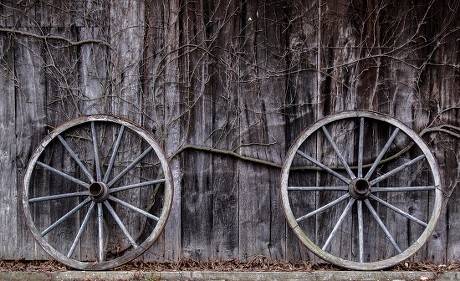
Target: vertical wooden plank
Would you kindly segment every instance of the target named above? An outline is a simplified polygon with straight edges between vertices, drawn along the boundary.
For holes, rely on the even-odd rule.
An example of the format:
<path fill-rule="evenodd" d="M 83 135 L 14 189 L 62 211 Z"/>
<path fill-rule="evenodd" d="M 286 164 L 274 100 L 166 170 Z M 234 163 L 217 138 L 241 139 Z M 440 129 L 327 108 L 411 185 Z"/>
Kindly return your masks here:
<path fill-rule="evenodd" d="M 283 11 L 284 5 L 275 1 L 271 1 L 259 6 L 258 11 L 259 18 L 263 18 L 261 25 L 262 32 L 260 32 L 257 39 L 258 49 L 257 59 L 261 67 L 258 72 L 260 79 L 260 86 L 258 94 L 261 94 L 261 106 L 263 127 L 261 131 L 261 138 L 260 142 L 266 144 L 265 147 L 259 147 L 260 153 L 257 158 L 271 162 L 280 166 L 284 155 L 282 148 L 285 144 L 284 117 L 280 105 L 283 104 L 286 91 L 286 83 L 284 77 L 279 77 L 275 74 L 281 72 L 286 68 L 285 53 L 287 36 L 284 32 L 287 27 L 288 16 Z M 265 167 L 264 175 L 268 177 L 268 183 L 265 187 L 270 197 L 269 207 L 270 213 L 268 222 L 270 228 L 268 243 L 269 256 L 271 260 L 281 260 L 285 258 L 285 240 L 284 218 L 281 208 L 279 183 L 280 173 L 279 169 Z M 248 152 L 242 150 L 244 154 Z"/>
<path fill-rule="evenodd" d="M 9 198 L 15 205 L 17 216 L 14 218 L 16 231 L 16 237 L 12 237 L 15 241 L 16 248 L 11 254 L 14 258 L 38 259 L 48 257 L 33 238 L 31 233 L 28 229 L 22 216 L 22 201 L 23 175 L 27 165 L 29 156 L 41 137 L 45 134 L 43 125 L 45 119 L 44 108 L 44 75 L 42 69 L 43 61 L 41 57 L 42 46 L 40 42 L 31 38 L 27 38 L 11 33 L 6 33 L 11 40 L 13 51 L 13 60 L 9 68 L 14 71 L 14 102 L 15 110 L 14 121 L 15 125 L 14 129 L 16 150 L 13 156 L 16 158 L 15 169 L 16 184 L 13 188 L 17 191 L 15 196 Z M 28 14 L 13 1 L 9 1 L 3 6 L 6 17 L 6 27 L 15 30 L 26 32 L 37 32 L 37 29 L 23 27 L 30 27 L 30 20 L 27 16 L 35 12 L 35 8 L 29 6 Z"/>
<path fill-rule="evenodd" d="M 184 136 L 189 144 L 207 147 L 212 147 L 212 139 L 208 137 L 212 134 L 212 118 L 213 106 L 212 97 L 206 82 L 209 75 L 209 65 L 212 59 L 204 50 L 208 49 L 205 43 L 210 35 L 207 31 L 211 28 L 206 21 L 206 15 L 212 13 L 203 1 L 189 2 L 180 10 L 180 28 L 182 32 L 181 44 L 189 44 L 202 47 L 203 51 L 185 47 L 181 53 L 180 68 L 181 75 L 186 82 L 181 88 L 183 93 L 188 97 L 184 105 L 184 112 L 186 116 L 184 120 Z M 200 152 L 188 151 L 183 156 L 184 170 L 182 190 L 182 213 L 181 217 L 182 223 L 182 257 L 208 261 L 211 257 L 211 235 L 213 213 L 212 166 L 212 155 Z"/>
<path fill-rule="evenodd" d="M 164 76 L 164 65 L 163 56 L 165 56 L 165 47 L 166 43 L 165 32 L 166 28 L 165 24 L 166 10 L 163 2 L 146 1 L 144 9 L 145 34 L 144 37 L 143 55 L 141 65 L 141 76 L 142 112 L 143 126 L 153 133 L 162 146 L 164 146 L 163 132 L 162 130 L 164 122 L 164 98 L 162 80 L 159 78 Z M 165 234 L 163 232 L 151 248 L 146 251 L 142 258 L 146 261 L 165 261 Z"/>
<path fill-rule="evenodd" d="M 162 89 L 164 94 L 162 103 L 164 104 L 163 115 L 164 121 L 162 131 L 165 137 L 165 151 L 166 155 L 171 155 L 180 147 L 182 139 L 182 133 L 181 126 L 179 122 L 180 112 L 181 95 L 178 86 L 180 81 L 179 72 L 178 52 L 180 44 L 179 14 L 179 10 L 181 6 L 178 0 L 165 1 L 165 36 L 166 40 L 165 55 L 166 53 L 163 76 L 164 84 Z M 181 231 L 182 227 L 181 218 L 182 172 L 183 167 L 180 158 L 176 157 L 170 161 L 170 168 L 172 173 L 174 184 L 174 190 L 171 214 L 165 227 L 165 251 L 164 256 L 167 261 L 176 261 L 180 259 L 181 255 Z"/>
<path fill-rule="evenodd" d="M 42 45 L 39 41 L 28 38 L 16 37 L 15 42 L 14 62 L 15 78 L 16 120 L 15 118 L 16 128 L 15 132 L 17 143 L 16 155 L 17 159 L 16 163 L 17 167 L 18 197 L 11 200 L 17 200 L 18 204 L 17 231 L 18 238 L 17 249 L 15 255 L 22 258 L 29 259 L 43 259 L 48 257 L 38 244 L 35 242 L 24 221 L 21 217 L 22 208 L 20 205 L 22 193 L 22 178 L 30 156 L 33 150 L 46 133 L 45 129 L 46 119 L 45 101 L 46 91 L 44 82 L 45 78 L 43 70 L 44 61 L 41 56 L 43 50 Z"/>
<path fill-rule="evenodd" d="M 445 234 L 446 238 L 445 250 L 446 260 L 456 260 L 460 258 L 460 249 L 459 236 L 460 222 L 456 218 L 460 212 L 460 192 L 458 192 L 458 188 L 460 185 L 460 146 L 458 141 L 441 135 L 437 134 L 431 136 L 432 141 L 438 144 L 434 155 L 445 160 L 440 162 L 441 176 L 446 192 L 451 195 L 448 199 L 445 210 L 445 215 L 440 218 L 441 221 L 436 230 L 436 236 Z M 455 117 L 458 121 L 458 114 L 448 114 Z"/>
<path fill-rule="evenodd" d="M 238 196 L 239 204 L 238 208 L 239 238 L 239 250 L 238 259 L 245 261 L 251 260 L 259 256 L 269 256 L 268 247 L 269 227 L 268 222 L 270 219 L 268 211 L 270 197 L 267 191 L 269 184 L 266 177 L 262 175 L 263 167 L 258 166 L 254 166 L 246 162 L 239 162 L 237 165 L 238 181 Z M 264 140 L 259 137 L 260 127 L 264 125 L 261 119 L 261 102 L 260 97 L 261 93 L 257 89 L 257 83 L 240 83 L 238 86 L 238 105 L 241 112 L 239 118 L 239 145 L 243 146 L 247 144 L 258 144 Z M 242 19 L 240 24 L 241 34 L 240 48 L 246 51 L 240 59 L 239 63 L 238 72 L 239 80 L 246 81 L 257 81 L 257 62 L 256 57 L 257 47 L 256 34 L 258 21 L 252 21 L 257 12 L 257 3 L 249 2 L 244 4 L 241 10 Z M 249 148 L 239 148 L 238 153 L 242 155 L 257 156 L 258 147 L 253 145 Z M 245 60 L 250 63 L 244 63 Z"/>
<path fill-rule="evenodd" d="M 298 134 L 309 125 L 316 121 L 318 117 L 324 115 L 319 111 L 322 107 L 321 101 L 323 98 L 318 87 L 318 78 L 323 76 L 323 72 L 318 74 L 318 64 L 322 40 L 319 28 L 323 28 L 320 24 L 317 14 L 321 11 L 315 1 L 304 3 L 295 1 L 292 8 L 296 16 L 294 17 L 300 19 L 298 23 L 293 26 L 292 30 L 293 34 L 289 41 L 291 46 L 290 69 L 293 69 L 293 73 L 289 77 L 288 95 L 287 120 L 286 131 L 288 132 L 287 139 L 287 144 L 291 144 Z M 289 229 L 287 238 L 287 242 L 289 246 L 286 255 L 294 260 L 314 259 L 314 257 L 299 241 Z M 302 194 L 296 194 L 291 198 L 293 206 L 299 206 L 298 214 L 302 214 L 304 210 L 301 206 L 316 205 L 316 198 L 300 193 Z M 312 238 L 318 229 L 318 225 L 314 224 L 308 224 L 305 228 L 311 230 Z M 317 184 L 315 173 L 306 172 L 311 176 L 306 177 L 312 179 L 311 185 Z M 306 175 L 302 174 L 300 178 L 304 179 Z M 311 149 L 310 144 L 304 148 Z M 293 172 L 293 179 L 297 178 Z M 302 72 L 296 72 L 297 68 Z M 304 50 L 309 50 L 305 54 Z"/>
<path fill-rule="evenodd" d="M 354 79 L 361 74 L 356 72 L 356 64 L 351 62 L 356 61 L 358 55 L 356 51 L 356 46 L 358 39 L 353 32 L 353 26 L 349 25 L 348 15 L 342 12 L 350 8 L 351 4 L 346 1 L 329 1 L 325 0 L 321 16 L 323 21 L 321 27 L 321 44 L 324 55 L 320 58 L 322 69 L 325 69 L 325 73 L 321 73 L 322 79 L 321 89 L 323 97 L 319 100 L 325 101 L 319 107 L 323 112 L 317 113 L 317 116 L 325 116 L 337 112 L 356 109 L 357 101 L 356 87 L 358 84 Z"/>
<path fill-rule="evenodd" d="M 234 55 L 235 49 L 238 44 L 238 35 L 240 31 L 238 27 L 240 21 L 239 14 L 240 5 L 239 1 L 231 1 L 224 4 L 220 3 L 208 4 L 206 22 L 207 37 L 214 38 L 214 43 L 208 46 L 211 55 L 208 75 L 210 79 L 207 83 L 213 104 L 212 113 L 212 134 L 210 134 L 212 141 L 212 147 L 224 150 L 231 150 L 238 146 L 238 125 L 239 116 L 237 88 L 238 86 L 237 59 Z M 238 211 L 239 205 L 237 159 L 222 155 L 212 154 L 212 208 L 211 259 L 216 260 L 229 260 L 238 257 L 239 231 Z M 221 46 L 217 48 L 213 46 Z"/>
<path fill-rule="evenodd" d="M 308 15 L 315 15 L 318 8 L 315 1 L 310 1 L 305 3 L 302 1 L 291 1 L 289 9 L 289 18 L 295 19 L 288 31 L 288 47 L 290 51 L 287 56 L 286 68 L 291 70 L 287 75 L 286 80 L 287 86 L 284 105 L 285 119 L 285 141 L 284 152 L 285 154 L 299 134 L 316 120 L 317 106 L 316 101 L 319 94 L 317 87 L 317 74 L 315 71 L 317 63 L 317 50 L 318 46 L 317 35 L 317 17 Z M 299 240 L 290 228 L 286 225 L 286 251 L 285 255 L 286 259 L 292 261 L 310 260 L 315 257 Z M 292 206 L 299 206 L 312 203 L 313 199 L 301 193 L 291 197 Z M 310 176 L 300 176 L 301 179 L 312 178 L 311 186 L 316 183 L 315 176 L 309 173 Z M 302 213 L 302 207 L 298 210 L 292 210 L 296 213 Z M 315 224 L 308 228 L 314 233 Z M 292 177 L 294 181 L 296 176 L 293 172 Z"/>
<path fill-rule="evenodd" d="M 0 104 L 0 161 L 2 168 L 0 175 L 0 212 L 0 259 L 16 259 L 17 255 L 16 251 L 18 242 L 18 229 L 10 225 L 21 216 L 18 197 L 18 186 L 21 186 L 21 182 L 14 176 L 17 172 L 16 161 L 16 157 L 17 153 L 16 148 L 15 108 L 14 61 L 14 51 L 12 47 L 12 39 L 7 36 L 1 35 L 0 38 L 0 73 L 0 90 L 2 102 Z"/>
<path fill-rule="evenodd" d="M 247 7 L 243 7 L 242 13 L 244 17 L 242 29 L 244 41 L 241 46 L 247 53 L 241 57 L 239 72 L 241 82 L 239 86 L 240 128 L 240 145 L 238 152 L 242 155 L 281 164 L 281 156 L 280 149 L 285 140 L 282 126 L 283 120 L 278 107 L 281 101 L 285 91 L 283 79 L 279 80 L 272 75 L 284 67 L 284 62 L 277 59 L 283 54 L 278 52 L 284 48 L 285 41 L 282 34 L 283 24 L 277 22 L 273 24 L 275 18 L 282 19 L 283 15 L 277 13 L 277 3 L 264 4 L 248 3 Z M 239 245 L 240 249 L 239 258 L 249 260 L 261 255 L 269 257 L 273 259 L 284 258 L 284 231 L 279 199 L 278 187 L 279 170 L 274 171 L 266 167 L 240 162 L 238 166 L 239 178 L 239 224 L 240 230 Z M 250 62 L 245 65 L 243 61 Z"/>
<path fill-rule="evenodd" d="M 123 1 L 121 2 L 111 2 L 110 9 L 110 43 L 113 48 L 110 53 L 111 70 L 110 75 L 110 89 L 112 97 L 109 101 L 110 105 L 110 113 L 132 120 L 138 124 L 142 124 L 142 97 L 140 80 L 141 76 L 140 72 L 144 45 L 144 1 Z M 129 134 L 124 134 L 122 143 L 116 161 L 122 165 L 116 167 L 113 172 L 114 176 L 118 173 L 146 149 L 137 137 Z M 139 232 L 142 228 L 143 220 L 134 220 L 136 214 L 122 206 L 110 202 L 131 235 L 135 238 L 140 236 Z M 106 221 L 109 229 L 113 229 L 113 242 L 109 246 L 114 253 L 119 245 L 123 245 L 122 248 L 129 248 L 129 242 L 111 216 L 107 212 Z M 135 189 L 119 195 L 121 199 L 137 206 L 144 200 L 142 189 Z M 142 161 L 126 176 L 117 184 L 137 183 L 141 175 Z"/>
<path fill-rule="evenodd" d="M 144 1 L 134 1 L 113 2 L 110 6 L 110 25 L 111 45 L 115 47 L 110 54 L 110 58 L 112 66 L 111 73 L 111 88 L 112 96 L 111 107 L 111 112 L 130 119 L 140 124 L 141 118 L 140 110 L 137 106 L 141 104 L 140 87 L 140 64 L 142 60 L 142 54 L 144 43 L 144 17 L 142 16 L 144 12 Z"/>
<path fill-rule="evenodd" d="M 443 186 L 447 201 L 444 215 L 440 217 L 437 228 L 429 242 L 429 258 L 437 261 L 456 260 L 459 256 L 459 242 L 458 222 L 455 218 L 459 216 L 458 202 L 459 194 L 458 190 L 459 184 L 459 168 L 460 162 L 459 153 L 460 143 L 457 137 L 442 133 L 435 133 L 425 137 L 433 151 L 440 167 Z M 422 56 L 427 61 L 440 61 L 441 65 L 434 67 L 423 67 L 424 72 L 418 76 L 430 80 L 421 80 L 420 91 L 423 95 L 423 104 L 429 108 L 428 113 L 438 112 L 440 123 L 451 125 L 458 129 L 460 125 L 459 120 L 459 96 L 460 74 L 458 68 L 449 67 L 459 62 L 459 45 L 453 42 L 460 34 L 458 30 L 447 36 L 448 40 L 430 48 L 433 53 L 429 58 Z M 445 29 L 450 31 L 452 27 L 460 25 L 460 5 L 456 5 L 449 10 L 443 10 L 433 16 L 429 22 L 430 29 L 426 33 L 432 31 L 431 38 L 443 34 Z M 432 114 L 429 118 L 433 118 Z"/>
<path fill-rule="evenodd" d="M 456 138 L 452 136 L 447 136 L 441 133 L 427 136 L 430 146 L 435 145 L 435 156 L 438 160 L 440 167 L 444 189 L 448 197 L 446 206 L 445 215 L 441 217 L 436 234 L 441 236 L 445 233 L 447 240 L 444 246 L 446 250 L 446 255 L 445 260 L 460 260 L 460 221 L 457 219 L 460 214 L 459 201 L 460 203 L 460 194 L 459 190 L 460 184 L 460 141 Z M 428 86 L 431 99 L 437 100 L 437 105 L 446 110 L 452 108 L 440 117 L 442 121 L 458 128 L 460 127 L 460 111 L 458 106 L 460 101 L 459 95 L 460 77 L 460 72 L 458 68 L 454 69 L 447 66 L 439 68 L 438 74 L 431 79 L 435 80 Z M 441 47 L 439 56 L 439 60 L 447 64 L 451 64 L 460 60 L 459 55 L 460 47 L 450 39 L 445 46 Z M 460 7 L 457 5 L 450 15 L 443 18 L 450 21 L 451 25 L 458 26 L 460 22 L 458 15 L 460 12 Z M 460 36 L 458 30 L 452 38 Z M 439 15 L 440 18 L 445 15 Z"/>

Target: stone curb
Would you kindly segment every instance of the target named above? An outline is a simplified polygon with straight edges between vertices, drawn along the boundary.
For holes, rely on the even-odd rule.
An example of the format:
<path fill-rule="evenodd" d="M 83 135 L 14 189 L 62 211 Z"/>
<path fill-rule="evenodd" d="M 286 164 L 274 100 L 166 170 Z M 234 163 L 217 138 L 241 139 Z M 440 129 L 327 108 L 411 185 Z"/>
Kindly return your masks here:
<path fill-rule="evenodd" d="M 443 272 L 437 273 L 431 272 L 409 271 L 402 271 L 398 272 L 386 271 L 361 272 L 357 271 L 324 271 L 302 272 L 227 272 L 205 271 L 188 271 L 154 272 L 116 271 L 104 271 L 100 272 L 88 271 L 67 271 L 63 272 L 0 272 L 0 281 L 6 280 L 11 281 L 19 280 L 44 281 L 99 281 L 106 280 L 111 281 L 128 280 L 132 281 L 183 280 L 226 280 L 230 281 L 237 280 L 249 280 L 253 281 L 264 280 L 278 280 L 282 281 L 307 280 L 321 281 L 326 280 L 389 280 L 393 281 L 412 280 L 460 280 L 460 272 Z"/>

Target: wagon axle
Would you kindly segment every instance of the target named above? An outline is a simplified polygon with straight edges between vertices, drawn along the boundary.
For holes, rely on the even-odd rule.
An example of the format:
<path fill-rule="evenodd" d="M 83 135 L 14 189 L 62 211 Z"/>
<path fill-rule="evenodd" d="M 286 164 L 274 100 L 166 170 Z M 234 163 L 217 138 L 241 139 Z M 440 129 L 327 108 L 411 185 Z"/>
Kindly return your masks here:
<path fill-rule="evenodd" d="M 350 182 L 349 188 L 349 192 L 351 196 L 358 200 L 363 200 L 367 198 L 368 198 L 371 193 L 371 185 L 369 181 L 363 178 L 356 178 Z"/>
<path fill-rule="evenodd" d="M 108 198 L 109 192 L 108 188 L 106 184 L 102 182 L 94 182 L 90 184 L 88 188 L 90 194 L 94 202 L 101 202 L 105 201 Z"/>

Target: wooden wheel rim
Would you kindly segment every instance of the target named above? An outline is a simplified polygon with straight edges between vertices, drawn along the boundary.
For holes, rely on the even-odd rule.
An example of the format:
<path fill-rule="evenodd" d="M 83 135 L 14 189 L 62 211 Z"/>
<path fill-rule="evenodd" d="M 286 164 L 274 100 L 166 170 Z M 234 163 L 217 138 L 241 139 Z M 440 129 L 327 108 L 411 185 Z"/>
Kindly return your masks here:
<path fill-rule="evenodd" d="M 168 161 L 159 145 L 154 139 L 152 135 L 139 126 L 130 121 L 109 115 L 91 115 L 74 119 L 59 126 L 43 139 L 32 155 L 27 167 L 24 178 L 24 186 L 22 200 L 23 211 L 26 219 L 26 222 L 34 237 L 44 250 L 54 258 L 67 265 L 74 268 L 84 270 L 104 270 L 116 267 L 132 260 L 147 250 L 157 239 L 161 233 L 165 225 L 172 206 L 173 183 Z M 38 160 L 51 141 L 59 136 L 64 132 L 74 127 L 90 122 L 104 122 L 121 125 L 130 130 L 138 137 L 146 141 L 159 160 L 164 177 L 164 198 L 161 213 L 153 230 L 144 241 L 135 248 L 123 255 L 111 260 L 105 260 L 101 262 L 85 262 L 70 258 L 53 248 L 41 234 L 37 228 L 32 217 L 29 199 L 30 181 Z"/>
<path fill-rule="evenodd" d="M 442 208 L 443 196 L 439 170 L 434 157 L 425 142 L 411 129 L 399 121 L 393 118 L 373 112 L 363 111 L 349 111 L 328 116 L 318 121 L 301 133 L 289 150 L 282 168 L 281 175 L 281 197 L 283 209 L 288 224 L 302 243 L 317 256 L 336 265 L 347 268 L 357 270 L 376 270 L 386 268 L 396 264 L 408 258 L 417 252 L 420 248 L 428 239 L 434 230 Z M 345 259 L 331 254 L 323 250 L 308 237 L 298 224 L 291 208 L 288 195 L 288 187 L 289 173 L 294 157 L 301 146 L 307 138 L 327 124 L 344 119 L 361 118 L 361 117 L 388 123 L 406 134 L 422 151 L 430 167 L 433 180 L 435 198 L 432 212 L 427 225 L 423 232 L 413 244 L 400 253 L 387 259 L 370 262 L 358 262 Z"/>

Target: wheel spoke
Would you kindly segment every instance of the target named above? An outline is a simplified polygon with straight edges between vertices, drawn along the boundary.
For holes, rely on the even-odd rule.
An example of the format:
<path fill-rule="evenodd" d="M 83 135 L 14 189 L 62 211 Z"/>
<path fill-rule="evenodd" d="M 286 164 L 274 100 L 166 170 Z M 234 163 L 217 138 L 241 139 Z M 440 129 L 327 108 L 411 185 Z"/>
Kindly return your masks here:
<path fill-rule="evenodd" d="M 104 204 L 107 208 L 109 212 L 115 220 L 124 234 L 126 236 L 133 248 L 137 248 L 138 246 L 126 228 L 123 223 L 118 216 L 115 211 L 112 207 L 108 201 L 104 201 Z"/>
<path fill-rule="evenodd" d="M 39 202 L 65 198 L 81 196 L 87 196 L 89 195 L 88 191 L 80 191 L 82 192 L 77 192 L 61 194 L 45 196 L 41 197 L 30 198 L 29 201 L 29 203 Z"/>
<path fill-rule="evenodd" d="M 97 138 L 95 125 L 94 122 L 91 122 L 91 128 L 93 144 L 94 155 L 95 161 L 96 171 L 96 175 L 97 181 L 101 181 L 102 177 L 101 176 L 101 171 L 99 154 Z"/>
<path fill-rule="evenodd" d="M 133 160 L 131 164 L 127 166 L 124 170 L 108 183 L 107 186 L 109 188 L 114 184 L 120 179 L 133 168 L 150 152 L 153 148 L 149 146 L 145 151 L 134 160 Z"/>
<path fill-rule="evenodd" d="M 359 260 L 362 264 L 364 261 L 364 233 L 363 218 L 362 201 L 360 200 L 359 199 L 357 203 L 358 219 L 358 240 L 359 246 L 358 244 L 359 256 Z"/>
<path fill-rule="evenodd" d="M 156 184 L 164 183 L 167 180 L 163 179 L 157 179 L 159 180 L 154 180 L 140 183 L 129 185 L 113 188 L 110 189 L 109 192 L 110 193 L 118 192 L 127 190 L 137 188 L 148 186 Z"/>
<path fill-rule="evenodd" d="M 289 191 L 347 191 L 349 187 L 345 186 L 290 186 L 286 188 Z"/>
<path fill-rule="evenodd" d="M 72 215 L 80 209 L 89 202 L 92 200 L 88 197 L 83 201 L 67 213 L 66 214 L 51 225 L 48 228 L 41 232 L 41 236 L 44 236 Z"/>
<path fill-rule="evenodd" d="M 410 187 L 374 187 L 372 188 L 372 192 L 398 192 L 417 191 L 427 191 L 434 190 L 437 188 L 434 186 L 414 186 Z"/>
<path fill-rule="evenodd" d="M 67 257 L 70 258 L 74 251 L 79 240 L 85 229 L 91 215 L 94 209 L 95 203 L 96 202 L 92 201 L 90 206 L 88 210 L 87 214 L 86 214 L 81 226 L 80 227 L 76 236 L 70 249 L 67 254 Z"/>
<path fill-rule="evenodd" d="M 108 198 L 109 199 L 117 203 L 141 214 L 147 217 L 156 221 L 159 221 L 159 218 L 145 211 L 130 204 L 117 198 L 110 195 Z"/>
<path fill-rule="evenodd" d="M 371 181 L 370 182 L 371 185 L 374 185 L 379 182 L 386 179 L 391 176 L 409 166 L 415 163 L 420 160 L 425 158 L 425 155 L 421 155 L 413 159 L 390 171 L 375 179 Z"/>
<path fill-rule="evenodd" d="M 99 262 L 103 262 L 104 260 L 104 227 L 103 222 L 104 224 L 103 217 L 103 208 L 102 203 L 98 203 L 97 205 L 98 209 L 97 219 L 98 223 L 98 246 Z"/>
<path fill-rule="evenodd" d="M 42 162 L 38 161 L 37 160 L 36 164 L 46 169 L 63 177 L 86 188 L 88 187 L 88 184 L 67 174 Z"/>
<path fill-rule="evenodd" d="M 419 224 L 424 227 L 427 227 L 427 223 L 424 222 L 419 219 L 400 209 L 394 206 L 383 200 L 372 194 L 369 197 L 387 207 L 392 210 L 409 219 Z"/>
<path fill-rule="evenodd" d="M 349 212 L 355 200 L 354 198 L 350 198 L 350 199 L 342 214 L 339 218 L 333 229 L 330 234 L 323 246 L 321 250 L 325 250 L 329 245 L 332 240 L 336 234 L 339 228 L 342 224 L 344 220 Z"/>
<path fill-rule="evenodd" d="M 350 179 L 345 178 L 345 177 L 338 173 L 334 171 L 330 168 L 320 162 L 316 160 L 299 150 L 295 152 L 300 155 L 306 159 L 312 162 L 324 170 L 333 175 L 345 183 L 348 184 L 350 183 Z"/>
<path fill-rule="evenodd" d="M 108 182 L 108 180 L 110 176 L 116 156 L 118 152 L 119 147 L 121 143 L 121 141 L 124 131 L 125 126 L 121 126 L 119 131 L 117 139 L 115 143 L 114 148 L 112 152 L 111 158 L 110 158 L 107 170 L 104 176 L 104 182 Z"/>
<path fill-rule="evenodd" d="M 339 150 L 336 144 L 333 140 L 329 132 L 324 125 L 323 127 L 322 125 L 322 129 L 326 137 L 333 148 L 335 152 L 341 161 L 347 172 L 350 178 L 353 179 L 356 177 L 349 166 L 347 162 L 342 154 Z"/>
<path fill-rule="evenodd" d="M 85 166 L 81 161 L 77 155 L 72 149 L 69 145 L 61 135 L 58 135 L 57 137 L 66 149 L 70 155 L 75 161 L 82 170 L 84 173 L 88 178 L 90 182 L 94 182 L 94 178 L 93 177 L 89 172 Z"/>
<path fill-rule="evenodd" d="M 331 202 L 309 213 L 303 216 L 296 219 L 297 222 L 299 222 L 314 215 L 324 211 L 334 206 L 344 200 L 351 196 L 349 194 L 350 193 L 345 194 Z"/>
<path fill-rule="evenodd" d="M 393 142 L 400 129 L 398 128 L 396 128 L 390 137 L 382 150 L 374 162 L 370 169 L 367 173 L 364 178 L 367 180 L 369 180 L 369 179 L 374 172 L 377 167 L 381 161 L 383 157 Z"/>
<path fill-rule="evenodd" d="M 358 177 L 360 177 L 360 179 L 363 175 L 363 160 L 364 140 L 364 119 L 362 116 L 360 119 L 359 135 L 358 154 Z"/>
<path fill-rule="evenodd" d="M 367 207 L 378 224 L 385 234 L 387 238 L 399 254 L 400 253 L 402 252 L 400 248 L 397 244 L 395 240 L 380 218 L 368 199 L 364 200 L 364 201 Z"/>

